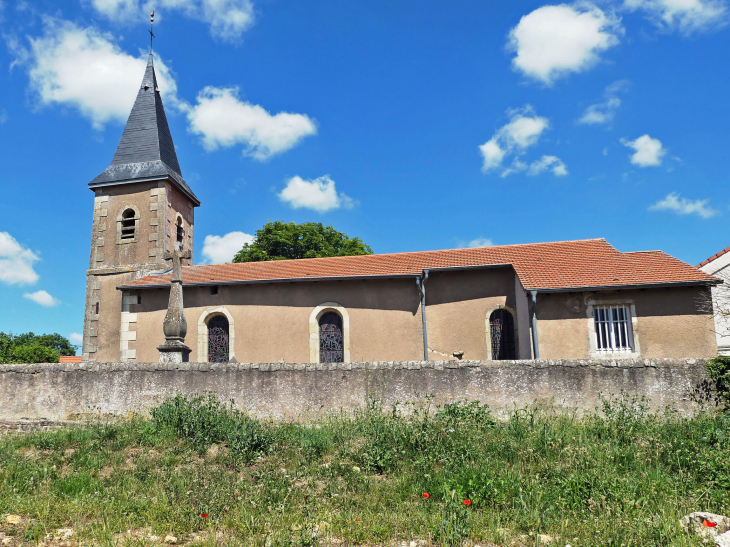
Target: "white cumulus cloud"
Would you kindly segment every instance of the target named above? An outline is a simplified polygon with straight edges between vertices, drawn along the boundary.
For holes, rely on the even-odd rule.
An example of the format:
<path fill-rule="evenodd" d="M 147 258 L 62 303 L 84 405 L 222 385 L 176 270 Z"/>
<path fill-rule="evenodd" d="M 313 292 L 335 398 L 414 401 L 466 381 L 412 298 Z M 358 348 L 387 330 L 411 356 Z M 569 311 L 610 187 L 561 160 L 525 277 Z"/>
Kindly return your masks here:
<path fill-rule="evenodd" d="M 508 48 L 516 53 L 512 63 L 514 69 L 547 85 L 551 85 L 556 79 L 572 72 L 580 72 L 590 68 L 598 62 L 600 53 L 619 43 L 618 37 L 623 31 L 618 18 L 612 14 L 604 12 L 593 4 L 583 2 L 570 5 L 566 4 L 543 6 L 522 17 L 518 24 L 509 33 Z"/>
<path fill-rule="evenodd" d="M 252 26 L 255 19 L 254 7 L 251 0 L 103 0 L 87 0 L 86 3 L 91 5 L 97 12 L 115 22 L 126 21 L 146 21 L 149 13 L 154 6 L 156 10 L 156 21 L 160 21 L 167 10 L 178 10 L 188 17 L 208 23 L 210 27 L 211 35 L 222 40 L 235 42 L 239 40 L 243 32 Z"/>
<path fill-rule="evenodd" d="M 690 34 L 694 32 L 713 30 L 726 24 L 728 20 L 728 11 L 726 2 L 722 0 L 625 0 L 623 6 L 630 10 L 643 10 L 654 23 L 663 28 L 669 30 L 676 29 L 685 34 Z"/>
<path fill-rule="evenodd" d="M 222 236 L 212 235 L 206 236 L 203 243 L 202 253 L 207 263 L 218 264 L 231 262 L 236 254 L 241 250 L 244 244 L 249 244 L 253 242 L 255 236 L 238 231 L 233 231 Z"/>
<path fill-rule="evenodd" d="M 36 94 L 40 105 L 61 105 L 77 109 L 82 115 L 90 120 L 95 128 L 99 129 L 109 122 L 126 122 L 142 80 L 147 62 L 147 54 L 136 57 L 123 52 L 111 36 L 92 27 L 82 28 L 70 22 L 46 18 L 44 35 L 30 39 L 30 50 L 26 59 L 19 57 L 21 63 L 27 64 L 31 87 Z M 178 105 L 176 84 L 164 62 L 156 56 L 155 67 L 161 94 L 169 104 Z"/>
<path fill-rule="evenodd" d="M 33 268 L 34 263 L 40 260 L 39 256 L 34 252 L 22 245 L 7 232 L 0 232 L 0 281 L 10 284 L 33 284 L 40 278 Z"/>
<path fill-rule="evenodd" d="M 553 155 L 543 155 L 540 159 L 531 163 L 527 172 L 528 175 L 533 176 L 540 174 L 547 170 L 551 170 L 555 176 L 564 176 L 568 174 L 567 168 L 562 160 Z"/>
<path fill-rule="evenodd" d="M 338 193 L 334 181 L 327 175 L 311 180 L 306 180 L 296 175 L 288 180 L 286 186 L 278 195 L 279 199 L 295 209 L 302 208 L 310 209 L 322 213 L 341 208 L 348 209 L 354 207 L 354 201 L 343 193 Z"/>
<path fill-rule="evenodd" d="M 39 290 L 32 293 L 27 293 L 23 295 L 25 298 L 29 299 L 38 304 L 45 307 L 52 307 L 57 305 L 60 301 L 56 298 L 51 295 L 45 290 Z"/>
<path fill-rule="evenodd" d="M 695 214 L 705 219 L 710 218 L 718 214 L 718 211 L 710 207 L 708 199 L 700 200 L 692 200 L 685 198 L 681 198 L 678 193 L 672 192 L 663 199 L 649 207 L 649 211 L 672 211 L 681 215 L 686 215 Z"/>
<path fill-rule="evenodd" d="M 305 137 L 316 134 L 317 130 L 315 122 L 306 115 L 282 112 L 272 115 L 262 107 L 238 99 L 238 88 L 219 88 L 207 86 L 198 94 L 196 106 L 191 106 L 187 114 L 190 125 L 188 130 L 202 137 L 203 146 L 208 150 L 240 144 L 245 145 L 244 154 L 259 160 L 265 160 L 275 155 L 286 151 L 298 144 Z"/>
<path fill-rule="evenodd" d="M 651 137 L 647 134 L 645 134 L 632 141 L 625 139 L 621 139 L 622 144 L 636 151 L 630 157 L 631 163 L 640 167 L 657 166 L 661 164 L 663 157 L 666 153 L 666 149 L 663 146 L 661 141 Z"/>
<path fill-rule="evenodd" d="M 607 124 L 613 121 L 616 112 L 622 103 L 620 98 L 618 97 L 618 93 L 626 88 L 629 83 L 625 80 L 620 80 L 606 87 L 604 94 L 604 101 L 588 106 L 577 123 L 588 124 Z"/>
<path fill-rule="evenodd" d="M 479 247 L 494 246 L 492 239 L 483 237 L 478 237 L 466 243 L 465 247 L 471 247 L 469 248 Z"/>
<path fill-rule="evenodd" d="M 536 174 L 545 170 L 552 165 L 554 174 L 568 174 L 563 162 L 554 156 L 545 156 L 530 166 L 519 158 L 530 147 L 536 144 L 545 130 L 549 128 L 549 120 L 536 114 L 530 104 L 520 109 L 507 111 L 511 118 L 509 122 L 497 130 L 491 138 L 479 148 L 483 158 L 482 171 L 486 173 L 492 170 L 501 169 L 501 176 L 505 177 L 513 173 L 527 170 L 531 170 L 530 174 Z M 510 155 L 515 155 L 510 166 L 506 168 L 503 167 L 503 160 Z M 550 164 L 540 170 L 540 165 L 546 161 Z"/>
<path fill-rule="evenodd" d="M 73 332 L 69 336 L 69 341 L 73 344 L 77 345 L 83 343 L 83 336 L 82 334 Z"/>

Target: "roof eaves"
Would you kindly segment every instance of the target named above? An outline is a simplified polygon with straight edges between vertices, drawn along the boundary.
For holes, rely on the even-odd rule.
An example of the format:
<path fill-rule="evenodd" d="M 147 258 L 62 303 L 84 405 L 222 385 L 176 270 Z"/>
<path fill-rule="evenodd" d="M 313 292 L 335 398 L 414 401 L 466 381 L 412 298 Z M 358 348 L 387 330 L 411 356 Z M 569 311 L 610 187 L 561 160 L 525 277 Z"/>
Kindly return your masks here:
<path fill-rule="evenodd" d="M 385 274 L 354 276 L 305 277 L 246 280 L 214 281 L 183 283 L 183 287 L 200 286 L 209 286 L 230 285 L 247 284 L 282 283 L 332 281 L 357 280 L 402 278 L 416 278 L 421 276 L 420 272 L 412 274 Z M 171 284 L 167 281 L 166 283 L 137 285 L 129 285 L 117 286 L 116 289 L 123 290 L 158 288 L 166 287 Z"/>
<path fill-rule="evenodd" d="M 167 180 L 174 184 L 177 188 L 193 201 L 196 207 L 200 205 L 200 201 L 185 182 L 180 178 L 174 176 L 174 173 L 168 173 L 138 178 L 128 178 L 116 180 L 101 181 L 97 182 L 93 181 L 88 184 L 89 188 L 93 189 L 110 186 L 130 184 L 145 182 L 163 181 Z"/>
<path fill-rule="evenodd" d="M 666 288 L 686 286 L 699 286 L 704 285 L 715 286 L 723 283 L 723 280 L 715 278 L 710 280 L 692 280 L 668 282 L 644 283 L 639 283 L 619 285 L 583 286 L 579 287 L 558 287 L 552 288 L 526 287 L 527 290 L 533 290 L 539 293 L 576 292 L 608 290 L 625 290 L 655 288 Z"/>

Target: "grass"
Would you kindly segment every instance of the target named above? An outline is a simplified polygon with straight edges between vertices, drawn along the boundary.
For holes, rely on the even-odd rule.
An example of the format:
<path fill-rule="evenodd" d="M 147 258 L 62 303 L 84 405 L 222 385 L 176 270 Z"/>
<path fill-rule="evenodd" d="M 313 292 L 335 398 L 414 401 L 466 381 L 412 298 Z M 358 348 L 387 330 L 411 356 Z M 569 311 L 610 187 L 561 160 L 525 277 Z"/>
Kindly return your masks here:
<path fill-rule="evenodd" d="M 458 402 L 433 408 L 429 399 L 385 409 L 375 404 L 361 412 L 331 415 L 306 424 L 258 421 L 209 397 L 193 399 L 174 397 L 153 410 L 152 417 L 0 437 L 0 521 L 8 514 L 21 515 L 22 524 L 4 526 L 7 545 L 61 542 L 57 530 L 72 529 L 71 545 L 149 545 L 173 534 L 179 544 L 291 546 L 416 543 L 420 545 L 538 545 L 553 542 L 560 546 L 698 546 L 699 541 L 680 530 L 678 517 L 698 509 L 730 515 L 730 414 L 710 411 L 688 419 L 669 411 L 651 415 L 640 402 L 623 397 L 606 399 L 599 414 L 581 417 L 540 407 L 515 410 L 506 420 L 495 420 L 485 405 Z"/>

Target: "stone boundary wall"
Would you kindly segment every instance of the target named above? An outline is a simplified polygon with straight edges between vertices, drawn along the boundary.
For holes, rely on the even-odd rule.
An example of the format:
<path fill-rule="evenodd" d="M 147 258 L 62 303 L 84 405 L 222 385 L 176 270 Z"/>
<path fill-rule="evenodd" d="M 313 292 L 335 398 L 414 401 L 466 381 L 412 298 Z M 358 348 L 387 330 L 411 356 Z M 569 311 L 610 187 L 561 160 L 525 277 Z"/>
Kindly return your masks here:
<path fill-rule="evenodd" d="M 97 362 L 0 365 L 0 421 L 54 421 L 77 420 L 96 415 L 126 415 L 145 412 L 166 398 L 177 393 L 196 394 L 214 390 L 223 401 L 233 400 L 237 406 L 262 417 L 301 419 L 332 411 L 361 409 L 373 398 L 387 406 L 433 394 L 435 404 L 456 400 L 478 400 L 491 406 L 497 412 L 541 402 L 550 402 L 560 408 L 591 412 L 600 404 L 600 396 L 625 392 L 632 396 L 646 397 L 655 410 L 671 404 L 682 414 L 696 412 L 698 396 L 708 398 L 710 390 L 704 359 L 622 359 L 618 360 L 424 361 L 321 364 L 245 363 L 101 363 Z"/>

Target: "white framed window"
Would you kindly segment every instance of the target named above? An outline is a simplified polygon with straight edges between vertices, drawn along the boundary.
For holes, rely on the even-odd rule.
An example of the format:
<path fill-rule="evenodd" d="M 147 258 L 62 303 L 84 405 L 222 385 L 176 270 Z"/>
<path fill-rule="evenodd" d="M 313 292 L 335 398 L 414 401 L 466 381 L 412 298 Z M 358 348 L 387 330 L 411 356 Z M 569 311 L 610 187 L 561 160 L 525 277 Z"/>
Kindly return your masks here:
<path fill-rule="evenodd" d="M 609 306 L 594 306 L 593 311 L 593 316 L 595 343 L 595 348 L 598 353 L 632 353 L 634 345 L 632 323 L 629 307 L 621 305 L 613 305 Z"/>

